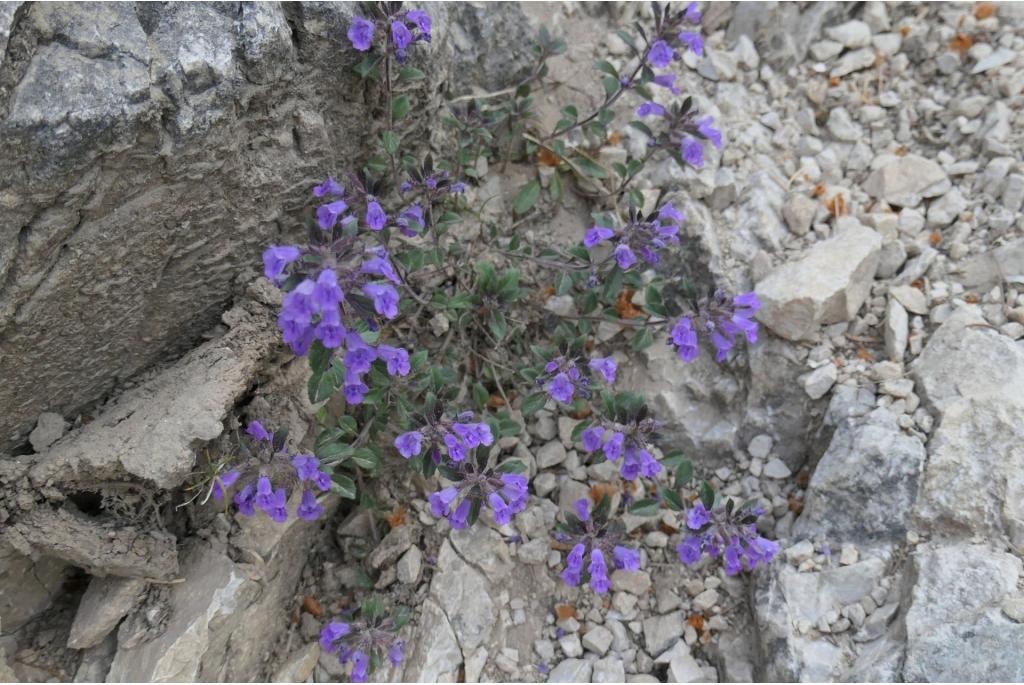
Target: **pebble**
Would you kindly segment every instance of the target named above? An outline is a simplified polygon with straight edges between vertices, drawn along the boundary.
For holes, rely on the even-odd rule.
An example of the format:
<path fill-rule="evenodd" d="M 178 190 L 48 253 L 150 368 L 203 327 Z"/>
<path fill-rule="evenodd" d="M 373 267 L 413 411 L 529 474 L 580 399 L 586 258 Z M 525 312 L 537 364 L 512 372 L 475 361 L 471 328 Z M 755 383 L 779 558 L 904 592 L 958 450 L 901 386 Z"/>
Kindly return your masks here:
<path fill-rule="evenodd" d="M 832 387 L 835 383 L 838 377 L 838 371 L 834 364 L 830 363 L 826 363 L 813 371 L 804 377 L 803 384 L 804 390 L 811 399 L 819 399 L 825 395 Z"/>
<path fill-rule="evenodd" d="M 789 468 L 781 459 L 772 457 L 765 465 L 763 469 L 763 474 L 769 478 L 780 479 L 788 478 L 793 474 Z"/>
<path fill-rule="evenodd" d="M 546 469 L 560 464 L 566 460 L 567 454 L 566 449 L 562 442 L 557 440 L 553 440 L 543 445 L 536 453 L 536 458 L 538 469 Z"/>
<path fill-rule="evenodd" d="M 585 633 L 582 640 L 582 644 L 585 649 L 603 656 L 607 653 L 613 641 L 613 636 L 610 630 L 602 626 L 594 626 Z"/>

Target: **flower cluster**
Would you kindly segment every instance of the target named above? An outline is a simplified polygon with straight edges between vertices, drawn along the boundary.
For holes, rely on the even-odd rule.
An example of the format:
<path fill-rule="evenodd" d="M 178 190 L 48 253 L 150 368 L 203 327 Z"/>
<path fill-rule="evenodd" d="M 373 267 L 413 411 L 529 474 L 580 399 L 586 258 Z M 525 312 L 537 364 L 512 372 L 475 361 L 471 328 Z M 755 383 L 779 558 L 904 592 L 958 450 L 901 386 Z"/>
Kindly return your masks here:
<path fill-rule="evenodd" d="M 378 200 L 358 185 L 358 180 L 353 178 L 353 183 L 349 188 L 349 192 L 332 177 L 313 188 L 313 195 L 317 198 L 334 198 L 319 206 L 316 211 L 317 223 L 321 230 L 329 231 L 339 224 L 345 228 L 359 221 L 357 216 L 349 211 L 356 202 L 365 207 L 364 218 L 365 226 L 374 231 L 380 231 L 385 227 L 388 218 Z"/>
<path fill-rule="evenodd" d="M 640 476 L 653 478 L 661 472 L 662 466 L 651 453 L 652 439 L 660 426 L 656 420 L 648 417 L 623 424 L 608 420 L 601 420 L 597 423 L 586 428 L 581 432 L 580 437 L 584 450 L 591 453 L 600 452 L 610 461 L 615 462 L 622 458 L 619 475 L 628 480 L 634 480 Z"/>
<path fill-rule="evenodd" d="M 287 430 L 279 431 L 276 441 L 274 433 L 268 432 L 259 421 L 251 421 L 245 431 L 251 439 L 251 448 L 243 442 L 242 451 L 246 459 L 212 480 L 211 496 L 217 501 L 221 501 L 233 486 L 240 486 L 233 498 L 240 514 L 247 516 L 255 515 L 257 508 L 278 523 L 288 519 L 287 503 L 295 487 L 302 487 L 302 497 L 295 514 L 305 520 L 316 520 L 324 511 L 319 503 L 313 490 L 314 485 L 321 492 L 327 491 L 331 484 L 330 474 L 320 468 L 320 462 L 315 456 L 307 454 L 291 454 L 283 447 Z"/>
<path fill-rule="evenodd" d="M 446 195 L 454 195 L 464 193 L 467 185 L 461 181 L 456 181 L 451 178 L 450 173 L 446 170 L 435 172 L 428 170 L 421 171 L 417 170 L 411 170 L 412 177 L 402 183 L 399 188 L 401 193 L 406 194 L 417 190 L 421 192 L 431 201 L 436 201 Z"/>
<path fill-rule="evenodd" d="M 565 523 L 560 525 L 556 537 L 562 542 L 573 546 L 566 558 L 566 568 L 560 575 L 567 585 L 575 587 L 586 577 L 592 590 L 602 594 L 608 592 L 611 584 L 608 575 L 610 562 L 616 568 L 628 571 L 639 571 L 641 562 L 640 553 L 635 549 L 618 544 L 626 539 L 625 528 L 621 522 L 608 520 L 609 501 L 605 497 L 592 513 L 588 499 L 580 499 L 574 502 L 575 515 L 565 514 Z"/>
<path fill-rule="evenodd" d="M 283 339 L 297 355 L 305 355 L 316 339 L 328 350 L 344 348 L 344 394 L 349 403 L 358 404 L 369 389 L 362 380 L 375 360 L 381 359 L 390 375 L 407 375 L 410 371 L 409 355 L 405 349 L 386 345 L 373 346 L 366 342 L 358 329 L 378 330 L 381 317 L 388 321 L 399 314 L 399 295 L 395 286 L 401 282 L 385 248 L 364 243 L 358 234 L 339 230 L 334 221 L 329 223 L 330 234 L 304 248 L 293 246 L 270 246 L 263 254 L 265 276 L 286 290 L 278 320 Z M 386 215 L 376 202 L 371 201 L 367 214 L 367 222 L 371 229 L 386 222 Z M 313 191 L 323 196 L 341 189 L 329 178 L 326 183 Z"/>
<path fill-rule="evenodd" d="M 431 42 L 432 22 L 430 17 L 426 12 L 419 10 L 399 10 L 383 19 L 389 28 L 389 35 L 385 37 L 387 45 L 394 50 L 399 62 L 404 62 L 409 47 L 416 42 Z M 347 36 L 353 48 L 362 52 L 368 51 L 372 47 L 376 26 L 373 20 L 355 16 L 351 24 Z"/>
<path fill-rule="evenodd" d="M 591 394 L 593 376 L 597 376 L 609 385 L 615 382 L 618 364 L 610 357 L 594 357 L 587 362 L 586 370 L 582 370 L 578 364 L 579 358 L 569 357 L 563 355 L 550 360 L 544 365 L 544 372 L 535 379 L 536 384 L 543 387 L 549 396 L 559 402 L 570 404 L 576 396 L 588 398 Z"/>
<path fill-rule="evenodd" d="M 398 626 L 394 618 L 381 616 L 382 608 L 364 608 L 362 612 L 363 619 L 356 621 L 331 621 L 321 630 L 319 642 L 323 651 L 329 653 L 337 653 L 339 661 L 343 666 L 351 661 L 352 666 L 350 676 L 352 682 L 367 682 L 369 675 L 378 663 L 382 663 L 385 656 L 392 666 L 399 666 L 404 659 L 404 641 L 397 638 L 396 633 Z"/>
<path fill-rule="evenodd" d="M 696 359 L 699 354 L 698 331 L 708 337 L 716 352 L 715 358 L 718 363 L 724 361 L 733 347 L 738 336 L 744 336 L 750 345 L 757 341 L 758 325 L 752 318 L 761 306 L 756 293 L 749 292 L 738 295 L 730 299 L 723 291 L 718 290 L 710 297 L 704 297 L 696 303 L 695 313 L 691 316 L 683 316 L 673 327 L 670 334 L 670 343 L 677 348 L 679 358 L 687 363 Z"/>
<path fill-rule="evenodd" d="M 756 520 L 764 511 L 758 507 L 741 507 L 734 510 L 731 499 L 727 505 L 709 509 L 699 500 L 687 515 L 687 527 L 697 533 L 678 543 L 677 552 L 681 561 L 688 565 L 698 562 L 703 553 L 712 558 L 723 557 L 727 575 L 735 575 L 743 570 L 752 570 L 760 564 L 767 565 L 779 552 L 778 544 L 759 535 L 757 531 Z"/>
<path fill-rule="evenodd" d="M 525 509 L 528 500 L 527 477 L 518 473 L 506 472 L 481 466 L 476 460 L 470 460 L 442 467 L 441 471 L 453 484 L 429 496 L 429 501 L 432 514 L 437 518 L 446 518 L 453 528 L 462 529 L 473 523 L 479 511 L 484 504 L 491 510 L 496 525 L 505 525 L 511 522 L 513 516 Z M 521 466 L 520 462 L 505 462 L 508 468 Z"/>
<path fill-rule="evenodd" d="M 493 443 L 494 439 L 489 425 L 483 422 L 472 422 L 473 412 L 462 412 L 454 420 L 439 413 L 418 429 L 401 434 L 394 441 L 395 447 L 404 458 L 409 459 L 421 454 L 426 444 L 428 453 L 435 464 L 440 464 L 442 460 L 441 454 L 442 446 L 452 462 L 460 462 L 466 459 L 468 451 L 482 445 L 489 446 Z"/>
<path fill-rule="evenodd" d="M 587 230 L 582 244 L 590 250 L 603 243 L 610 242 L 613 246 L 612 255 L 620 268 L 625 271 L 637 264 L 641 258 L 648 264 L 657 264 L 660 260 L 659 251 L 671 244 L 679 244 L 680 223 L 686 220 L 684 214 L 675 208 L 671 202 L 661 207 L 657 213 L 645 218 L 639 215 L 638 211 L 631 208 L 629 219 L 625 226 L 617 230 L 609 227 L 595 226 Z"/>

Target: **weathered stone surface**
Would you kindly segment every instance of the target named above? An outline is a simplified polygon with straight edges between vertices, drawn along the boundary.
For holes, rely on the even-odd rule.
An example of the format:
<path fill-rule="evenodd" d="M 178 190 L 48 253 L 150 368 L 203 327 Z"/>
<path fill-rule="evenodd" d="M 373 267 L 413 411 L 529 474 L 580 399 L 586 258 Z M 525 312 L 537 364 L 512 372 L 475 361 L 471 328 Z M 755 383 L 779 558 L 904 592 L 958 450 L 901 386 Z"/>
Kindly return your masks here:
<path fill-rule="evenodd" d="M 810 633 L 809 628 L 816 625 L 836 608 L 858 602 L 869 595 L 885 572 L 885 562 L 873 557 L 853 565 L 815 573 L 802 573 L 789 565 L 776 563 L 757 578 L 753 603 L 763 661 L 760 665 L 759 680 L 782 682 L 817 682 L 841 680 L 846 667 L 856 652 L 851 640 L 830 640 Z M 802 632 L 800 626 L 808 627 Z"/>
<path fill-rule="evenodd" d="M 586 683 L 590 682 L 593 667 L 591 662 L 583 659 L 570 658 L 564 660 L 552 669 L 548 676 L 547 682 L 552 683 Z"/>
<path fill-rule="evenodd" d="M 877 232 L 852 220 L 841 220 L 837 236 L 813 245 L 800 259 L 782 265 L 757 284 L 756 291 L 763 305 L 756 317 L 776 334 L 790 340 L 806 339 L 816 334 L 821 325 L 846 321 L 853 317 L 870 292 L 871 283 L 878 265 L 881 237 Z"/>
<path fill-rule="evenodd" d="M 341 46 L 355 6 L 346 3 L 271 3 L 232 5 L 214 3 L 77 5 L 73 3 L 4 3 L 0 23 L 0 54 L 6 58 L 0 89 L 0 176 L 5 182 L 0 198 L 5 220 L 0 226 L 0 411 L 0 451 L 22 443 L 39 413 L 52 410 L 71 418 L 109 393 L 117 384 L 192 348 L 231 302 L 238 271 L 258 268 L 260 251 L 307 209 L 309 188 L 329 171 L 336 173 L 365 157 L 374 135 L 365 125 L 376 120 L 374 102 L 352 69 L 363 54 Z M 417 44 L 412 61 L 428 75 L 415 86 L 412 140 L 427 140 L 452 58 L 447 6 L 437 6 L 433 42 Z M 518 45 L 517 33 L 500 29 L 516 25 L 519 9 L 487 13 L 504 23 L 479 22 L 483 29 Z M 486 75 L 506 74 L 507 60 L 490 52 Z M 478 60 L 466 60 L 466 69 L 479 74 Z M 462 7 L 463 16 L 480 11 Z"/>
<path fill-rule="evenodd" d="M 319 643 L 313 642 L 295 652 L 277 671 L 271 679 L 271 682 L 280 683 L 300 683 L 305 682 L 312 672 L 318 660 L 321 650 Z"/>
<path fill-rule="evenodd" d="M 761 56 L 775 67 L 784 70 L 803 59 L 811 43 L 819 38 L 823 26 L 839 23 L 848 17 L 848 9 L 844 3 L 817 3 L 807 6 L 802 6 L 791 3 L 758 2 L 754 3 L 741 3 L 734 6 L 732 18 L 728 26 L 726 37 L 730 43 L 734 43 L 740 35 L 747 35 L 753 40 Z"/>
<path fill-rule="evenodd" d="M 976 307 L 964 307 L 954 312 L 932 335 L 922 353 L 910 367 L 921 397 L 940 412 L 959 399 L 991 400 L 1024 404 L 1024 351 L 1019 344 L 991 329 Z"/>
<path fill-rule="evenodd" d="M 945 172 L 936 162 L 917 155 L 910 154 L 902 157 L 894 156 L 885 160 L 872 173 L 865 182 L 863 187 L 871 196 L 900 207 L 917 207 L 924 199 L 943 195 L 951 189 L 951 184 Z"/>
<path fill-rule="evenodd" d="M 249 387 L 257 370 L 277 344 L 272 308 L 260 302 L 246 301 L 224 314 L 224 320 L 230 327 L 226 334 L 197 348 L 176 364 L 122 395 L 95 420 L 59 442 L 50 450 L 37 458 L 29 476 L 35 484 L 70 485 L 130 477 L 151 482 L 159 487 L 170 488 L 179 485 L 191 470 L 195 459 L 194 448 L 197 442 L 212 440 L 223 431 L 222 421 L 228 411 Z M 269 282 L 262 281 L 264 289 L 253 291 L 271 297 Z"/>
<path fill-rule="evenodd" d="M 916 581 L 911 594 L 911 603 L 906 616 L 907 646 L 903 675 L 906 681 L 952 682 L 959 681 L 993 681 L 1018 682 L 1024 679 L 1024 659 L 1020 658 L 1020 646 L 1024 641 L 1024 625 L 1012 621 L 1002 614 L 1000 606 L 1005 599 L 1020 593 L 1017 586 L 1022 568 L 1022 561 L 1013 555 L 981 545 L 958 544 L 950 546 L 931 546 L 919 549 L 914 558 Z"/>
<path fill-rule="evenodd" d="M 109 577 L 92 579 L 79 605 L 68 639 L 68 646 L 75 649 L 85 649 L 98 644 L 114 629 L 124 616 L 134 609 L 141 600 L 147 581 L 140 579 Z"/>
<path fill-rule="evenodd" d="M 904 536 L 917 495 L 921 473 L 926 457 L 924 445 L 916 438 L 901 431 L 895 414 L 880 408 L 863 418 L 840 423 L 833 436 L 831 444 L 816 466 L 807 489 L 802 515 L 794 525 L 794 534 L 799 536 L 823 534 L 839 541 L 873 542 L 878 541 L 898 541 Z"/>
<path fill-rule="evenodd" d="M 50 412 L 44 412 L 39 418 L 35 427 L 29 436 L 29 441 L 33 449 L 37 452 L 41 452 L 50 446 L 62 437 L 67 428 L 67 423 L 63 417 L 58 414 Z"/>
<path fill-rule="evenodd" d="M 33 559 L 20 553 L 13 548 L 0 535 L 0 614 L 3 620 L 3 630 L 4 634 L 18 630 L 27 621 L 48 607 L 61 590 L 68 568 L 64 562 L 50 558 Z"/>
<path fill-rule="evenodd" d="M 428 598 L 423 603 L 412 651 L 405 663 L 403 681 L 408 682 L 457 682 L 460 667 L 463 662 L 462 651 L 447 616 L 434 600 Z"/>

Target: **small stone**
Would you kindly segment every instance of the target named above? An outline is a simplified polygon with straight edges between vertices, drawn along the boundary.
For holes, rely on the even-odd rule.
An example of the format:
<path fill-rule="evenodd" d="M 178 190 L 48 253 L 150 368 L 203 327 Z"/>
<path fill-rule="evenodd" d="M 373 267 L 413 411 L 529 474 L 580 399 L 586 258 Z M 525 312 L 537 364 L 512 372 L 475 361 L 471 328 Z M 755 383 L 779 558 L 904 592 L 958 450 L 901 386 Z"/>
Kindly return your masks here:
<path fill-rule="evenodd" d="M 393 563 L 412 546 L 415 533 L 415 527 L 408 525 L 404 525 L 393 528 L 370 554 L 367 559 L 371 567 L 378 570 Z"/>
<path fill-rule="evenodd" d="M 794 193 L 789 195 L 782 209 L 783 216 L 790 231 L 796 235 L 805 235 L 809 230 L 818 209 L 818 203 L 802 194 Z"/>
<path fill-rule="evenodd" d="M 1024 596 L 1010 597 L 1003 601 L 1001 608 L 1003 613 L 1012 620 L 1018 623 L 1024 623 Z"/>
<path fill-rule="evenodd" d="M 625 681 L 625 667 L 622 657 L 615 655 L 610 655 L 606 657 L 598 660 L 593 663 L 593 670 L 590 682 L 595 683 L 621 683 Z"/>
<path fill-rule="evenodd" d="M 760 434 L 752 439 L 748 445 L 747 451 L 750 456 L 755 459 L 765 459 L 770 453 L 773 446 L 773 440 L 770 435 Z"/>
<path fill-rule="evenodd" d="M 808 540 L 803 540 L 791 546 L 784 551 L 785 557 L 789 563 L 797 565 L 812 558 L 814 554 L 814 546 L 812 542 Z"/>
<path fill-rule="evenodd" d="M 280 666 L 271 679 L 275 683 L 301 683 L 306 682 L 315 667 L 320 656 L 321 648 L 317 642 L 312 642 L 294 653 Z"/>
<path fill-rule="evenodd" d="M 890 294 L 909 312 L 921 315 L 927 315 L 930 311 L 925 294 L 919 289 L 908 285 L 894 286 L 890 290 Z"/>
<path fill-rule="evenodd" d="M 643 620 L 643 632 L 648 653 L 655 657 L 659 655 L 679 639 L 683 632 L 684 618 L 682 612 L 674 612 L 666 615 L 649 617 Z"/>
<path fill-rule="evenodd" d="M 422 563 L 422 552 L 418 546 L 412 546 L 399 560 L 397 567 L 397 577 L 400 583 L 411 584 L 416 583 L 419 579 Z"/>
<path fill-rule="evenodd" d="M 554 440 L 543 445 L 536 453 L 536 457 L 538 469 L 542 469 L 549 468 L 564 462 L 567 456 L 566 449 L 560 440 Z"/>
<path fill-rule="evenodd" d="M 927 212 L 927 227 L 932 228 L 943 228 L 950 225 L 960 217 L 967 209 L 967 202 L 959 190 L 954 188 L 944 195 L 931 203 Z"/>
<path fill-rule="evenodd" d="M 786 464 L 779 458 L 773 456 L 765 465 L 763 469 L 763 475 L 770 478 L 779 479 L 784 479 L 789 477 L 793 474 Z"/>
<path fill-rule="evenodd" d="M 856 628 L 860 628 L 864 623 L 867 615 L 862 605 L 858 603 L 859 604 L 853 604 L 844 608 L 843 614 L 852 624 Z"/>
<path fill-rule="evenodd" d="M 812 44 L 809 49 L 811 56 L 818 61 L 826 61 L 838 56 L 843 50 L 843 45 L 837 41 L 825 39 Z"/>
<path fill-rule="evenodd" d="M 876 56 L 872 49 L 866 47 L 846 52 L 836 63 L 830 73 L 830 77 L 842 77 L 854 72 L 868 68 L 875 64 Z"/>
<path fill-rule="evenodd" d="M 870 45 L 872 32 L 870 28 L 865 22 L 857 20 L 852 20 L 838 25 L 825 28 L 825 35 L 830 39 L 840 43 L 847 48 L 861 48 Z"/>
<path fill-rule="evenodd" d="M 873 197 L 883 200 L 889 204 L 907 208 L 917 207 L 924 199 L 943 195 L 951 189 L 951 183 L 947 175 L 940 165 L 929 159 L 913 154 L 909 154 L 902 157 L 892 156 L 879 163 L 863 185 L 864 190 Z"/>
<path fill-rule="evenodd" d="M 559 639 L 559 644 L 564 654 L 570 658 L 579 657 L 583 655 L 583 648 L 578 634 L 574 633 L 569 633 Z"/>
<path fill-rule="evenodd" d="M 644 537 L 644 544 L 649 547 L 656 548 L 663 548 L 667 546 L 668 542 L 668 537 L 663 531 L 651 531 Z"/>
<path fill-rule="evenodd" d="M 841 549 L 840 558 L 839 560 L 841 565 L 846 566 L 856 564 L 859 558 L 859 553 L 855 546 L 851 544 L 844 544 Z"/>
<path fill-rule="evenodd" d="M 830 362 L 819 367 L 806 376 L 803 381 L 803 385 L 806 393 L 812 399 L 819 399 L 825 395 L 832 387 L 835 383 L 838 377 L 838 372 L 836 366 Z"/>
<path fill-rule="evenodd" d="M 562 661 L 549 673 L 547 682 L 554 683 L 567 683 L 571 682 L 586 683 L 590 682 L 592 670 L 592 666 L 591 662 L 581 659 L 575 658 L 570 658 Z"/>
<path fill-rule="evenodd" d="M 979 61 L 971 70 L 971 74 L 977 74 L 1003 66 L 1013 60 L 1018 55 L 1016 51 L 1006 48 L 1001 48 Z"/>
<path fill-rule="evenodd" d="M 692 607 L 699 612 L 704 612 L 716 605 L 719 599 L 719 595 L 717 591 L 713 589 L 707 589 L 695 597 L 692 601 Z"/>
<path fill-rule="evenodd" d="M 832 109 L 826 126 L 831 135 L 838 140 L 848 142 L 854 142 L 863 138 L 863 131 L 862 127 L 855 123 L 846 109 L 842 107 L 837 107 Z"/>
<path fill-rule="evenodd" d="M 35 427 L 29 436 L 29 441 L 35 453 L 41 453 L 62 437 L 68 425 L 63 416 L 50 412 L 40 414 Z"/>
<path fill-rule="evenodd" d="M 582 644 L 585 649 L 603 656 L 607 653 L 612 644 L 613 638 L 611 631 L 602 626 L 594 626 L 583 635 Z"/>
<path fill-rule="evenodd" d="M 612 590 L 619 591 L 628 592 L 636 596 L 640 596 L 645 594 L 650 590 L 651 584 L 651 579 L 648 573 L 644 571 L 636 571 L 634 572 L 617 569 L 611 574 Z"/>
<path fill-rule="evenodd" d="M 890 299 L 886 315 L 884 331 L 885 347 L 889 359 L 895 362 L 902 362 L 908 344 L 909 326 L 909 319 L 906 309 L 895 299 Z"/>
<path fill-rule="evenodd" d="M 558 419 L 558 432 L 559 438 L 568 449 L 573 443 L 572 438 L 572 434 L 580 421 L 566 416 L 560 416 Z"/>
<path fill-rule="evenodd" d="M 533 429 L 534 433 L 538 439 L 545 441 L 553 440 L 557 435 L 557 425 L 553 417 L 548 414 L 543 415 L 539 415 Z"/>

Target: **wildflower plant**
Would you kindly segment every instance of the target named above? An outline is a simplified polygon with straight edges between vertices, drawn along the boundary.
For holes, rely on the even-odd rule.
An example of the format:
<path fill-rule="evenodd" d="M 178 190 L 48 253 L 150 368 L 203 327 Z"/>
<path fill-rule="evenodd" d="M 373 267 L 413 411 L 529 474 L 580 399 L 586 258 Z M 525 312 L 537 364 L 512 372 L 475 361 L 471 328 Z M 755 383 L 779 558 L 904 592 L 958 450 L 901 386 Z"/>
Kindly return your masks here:
<path fill-rule="evenodd" d="M 674 477 L 676 488 L 690 487 L 694 465 L 680 453 L 662 454 L 661 425 L 641 396 L 621 387 L 617 357 L 647 348 L 660 336 L 689 364 L 709 345 L 718 363 L 728 363 L 757 341 L 757 296 L 718 289 L 703 297 L 678 265 L 690 239 L 683 207 L 663 194 L 651 203 L 634 183 L 649 162 L 668 157 L 685 168 L 702 166 L 709 149 L 722 149 L 726 136 L 670 69 L 686 50 L 703 55 L 698 5 L 651 4 L 650 18 L 619 34 L 630 52 L 617 66 L 603 59 L 596 64 L 605 93 L 589 113 L 567 104 L 553 127 L 543 128 L 534 112 L 537 95 L 549 92 L 548 60 L 567 51 L 567 44 L 543 28 L 532 50 L 534 62 L 520 82 L 492 93 L 455 98 L 439 120 L 451 131 L 454 148 L 435 158 L 408 129 L 417 83 L 427 76 L 419 59 L 432 39 L 431 7 L 382 2 L 357 4 L 357 15 L 337 42 L 360 57 L 354 71 L 369 84 L 371 116 L 367 138 L 377 147 L 358 170 L 332 169 L 310 189 L 310 211 L 303 239 L 281 240 L 263 253 L 264 275 L 283 292 L 278 321 L 283 344 L 310 363 L 309 398 L 319 408 L 320 429 L 311 455 L 288 455 L 273 437 L 245 462 L 215 475 L 213 497 L 233 495 L 241 513 L 260 510 L 280 520 L 280 498 L 302 489 L 299 517 L 313 518 L 313 495 L 325 489 L 366 503 L 383 462 L 408 465 L 430 481 L 429 511 L 455 529 L 470 526 L 482 517 L 498 526 L 509 524 L 530 502 L 528 468 L 521 460 L 505 458 L 503 439 L 521 434 L 524 420 L 546 407 L 582 419 L 573 435 L 593 463 L 612 461 L 621 479 L 657 495 L 625 503 L 633 514 L 685 508 L 683 496 L 665 484 Z M 561 202 L 571 187 L 597 205 L 592 222 L 580 226 L 578 243 L 565 249 L 502 227 L 474 204 L 481 160 L 549 167 L 544 184 L 539 173 L 517 190 L 507 220 L 520 223 Z M 569 546 L 563 579 L 605 593 L 612 570 L 637 570 L 641 561 L 606 499 L 592 507 L 584 500 L 565 514 L 558 533 Z M 711 505 L 680 549 L 686 561 L 694 555 L 724 556 L 727 572 L 752 569 L 772 558 L 771 546 L 750 529 L 754 508 Z M 376 666 L 402 651 L 384 614 L 364 607 L 359 619 L 331 622 L 321 642 L 352 667 L 352 679 L 366 679 Z M 646 140 L 642 154 L 604 165 L 590 152 L 628 125 Z M 551 295 L 572 302 L 555 310 L 544 305 Z M 462 232 L 467 221 L 481 224 L 477 236 Z M 634 115 L 628 122 L 617 121 L 624 111 Z"/>
<path fill-rule="evenodd" d="M 386 663 L 392 666 L 399 666 L 405 659 L 405 641 L 398 638 L 398 632 L 408 621 L 408 611 L 401 607 L 389 612 L 378 598 L 370 598 L 350 615 L 328 622 L 321 630 L 319 641 L 322 650 L 329 654 L 336 654 L 341 666 L 349 665 L 351 682 L 367 682 L 370 673 Z"/>

